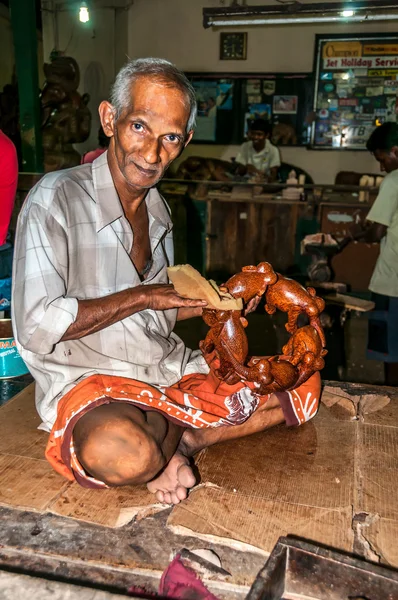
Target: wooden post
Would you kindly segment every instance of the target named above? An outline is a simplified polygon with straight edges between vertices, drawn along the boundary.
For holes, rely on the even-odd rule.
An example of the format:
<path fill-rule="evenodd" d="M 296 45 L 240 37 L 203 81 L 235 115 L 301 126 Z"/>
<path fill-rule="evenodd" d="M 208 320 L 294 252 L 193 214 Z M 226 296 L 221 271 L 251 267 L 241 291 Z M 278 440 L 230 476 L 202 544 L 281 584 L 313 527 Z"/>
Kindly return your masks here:
<path fill-rule="evenodd" d="M 22 170 L 26 172 L 43 173 L 43 159 L 41 137 L 41 122 L 38 75 L 37 40 L 35 0 L 10 0 L 10 11 L 15 53 L 16 68 L 19 96 L 19 113 L 22 148 Z"/>

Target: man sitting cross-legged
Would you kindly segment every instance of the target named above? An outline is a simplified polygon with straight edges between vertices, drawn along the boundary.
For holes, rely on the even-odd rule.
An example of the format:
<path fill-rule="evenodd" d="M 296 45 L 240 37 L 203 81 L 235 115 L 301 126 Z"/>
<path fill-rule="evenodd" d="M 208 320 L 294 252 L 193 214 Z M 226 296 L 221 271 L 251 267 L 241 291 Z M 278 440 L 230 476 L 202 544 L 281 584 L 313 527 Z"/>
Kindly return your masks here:
<path fill-rule="evenodd" d="M 201 315 L 205 302 L 181 298 L 168 282 L 167 267 L 173 263 L 172 224 L 169 209 L 155 187 L 172 161 L 177 158 L 193 136 L 196 110 L 195 92 L 183 74 L 173 65 L 161 59 L 141 59 L 129 63 L 118 73 L 109 102 L 102 102 L 99 109 L 103 130 L 110 139 L 109 149 L 91 164 L 48 174 L 32 189 L 21 211 L 17 229 L 13 281 L 13 318 L 18 349 L 36 380 L 36 404 L 44 426 L 50 433 L 46 456 L 57 471 L 87 487 L 103 487 L 146 483 L 160 502 L 179 503 L 196 482 L 188 459 L 202 447 L 260 431 L 279 423 L 300 424 L 316 413 L 320 388 L 319 374 L 312 378 L 302 391 L 259 397 L 242 383 L 231 387 L 219 381 L 209 369 L 200 351 L 191 352 L 173 332 L 175 321 Z"/>

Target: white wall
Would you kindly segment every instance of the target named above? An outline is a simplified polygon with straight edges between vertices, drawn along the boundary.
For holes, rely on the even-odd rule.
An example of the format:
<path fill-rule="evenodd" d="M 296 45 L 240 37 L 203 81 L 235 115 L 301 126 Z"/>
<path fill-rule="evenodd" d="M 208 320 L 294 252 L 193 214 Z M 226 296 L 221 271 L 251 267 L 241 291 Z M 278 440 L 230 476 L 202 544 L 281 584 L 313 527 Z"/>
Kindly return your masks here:
<path fill-rule="evenodd" d="M 311 72 L 313 67 L 315 34 L 398 31 L 397 24 L 343 25 L 274 26 L 266 28 L 261 26 L 248 28 L 248 52 L 246 61 L 219 61 L 219 29 L 204 29 L 202 25 L 202 7 L 221 6 L 220 0 L 135 0 L 128 10 L 108 8 L 123 0 L 106 0 L 107 9 L 101 7 L 101 0 L 97 0 L 92 6 L 90 23 L 86 27 L 79 23 L 76 11 L 57 11 L 59 47 L 77 60 L 81 71 L 80 93 L 88 92 L 91 97 L 90 107 L 93 117 L 92 132 L 88 141 L 78 146 L 80 152 L 96 147 L 99 122 L 97 111 L 99 102 L 108 96 L 109 88 L 120 66 L 129 58 L 149 56 L 159 56 L 169 59 L 185 71 L 246 72 Z M 367 152 L 339 151 L 309 151 L 304 148 L 282 147 L 282 157 L 284 161 L 294 164 L 308 171 L 317 183 L 332 183 L 339 170 L 351 170 L 367 172 L 377 172 L 377 164 Z M 192 153 L 229 159 L 237 153 L 237 146 L 201 145 L 190 144 L 180 160 Z M 47 14 L 43 14 L 44 58 L 48 60 L 49 53 L 53 47 L 54 37 Z M 268 0 L 249 0 L 249 4 L 263 4 Z"/>
<path fill-rule="evenodd" d="M 147 56 L 159 56 L 169 59 L 186 71 L 245 72 L 311 72 L 313 68 L 315 34 L 336 34 L 370 32 L 398 32 L 397 23 L 360 25 L 337 25 L 275 26 L 269 27 L 257 26 L 241 29 L 248 32 L 247 61 L 219 61 L 219 28 L 204 29 L 202 25 L 202 7 L 221 6 L 217 0 L 135 0 L 129 11 L 128 53 L 131 58 Z M 373 158 L 366 152 L 343 151 L 309 151 L 304 148 L 294 148 L 282 147 L 282 157 L 285 162 L 293 163 L 309 172 L 317 183 L 332 183 L 339 170 L 351 170 L 376 173 L 378 167 Z M 237 154 L 236 147 L 191 144 L 182 157 L 193 154 L 228 158 Z M 248 4 L 260 4 L 265 2 L 249 0 Z"/>
<path fill-rule="evenodd" d="M 89 107 L 92 115 L 92 125 L 89 139 L 82 144 L 76 144 L 76 149 L 81 153 L 98 147 L 98 129 L 100 124 L 98 114 L 98 106 L 103 99 L 107 99 L 110 87 L 114 80 L 116 71 L 124 61 L 119 58 L 123 54 L 122 45 L 126 46 L 127 40 L 126 34 L 120 35 L 124 28 L 127 32 L 127 23 L 123 26 L 119 20 L 118 28 L 119 34 L 115 35 L 117 17 L 115 9 L 108 7 L 112 4 L 109 0 L 106 9 L 93 3 L 90 12 L 90 21 L 86 24 L 79 23 L 76 5 L 72 9 L 66 10 L 58 7 L 56 11 L 55 29 L 52 13 L 43 13 L 44 60 L 48 63 L 50 53 L 58 36 L 58 49 L 77 60 L 80 70 L 80 83 L 79 90 L 81 94 L 86 93 L 90 95 Z M 124 10 L 124 21 L 128 12 Z"/>

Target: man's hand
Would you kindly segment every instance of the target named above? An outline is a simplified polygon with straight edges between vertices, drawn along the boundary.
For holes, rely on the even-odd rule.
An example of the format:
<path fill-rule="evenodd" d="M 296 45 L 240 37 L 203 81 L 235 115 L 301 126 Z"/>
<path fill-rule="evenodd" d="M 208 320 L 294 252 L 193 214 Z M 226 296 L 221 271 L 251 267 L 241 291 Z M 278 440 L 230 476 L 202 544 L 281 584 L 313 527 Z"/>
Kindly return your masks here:
<path fill-rule="evenodd" d="M 261 296 L 255 296 L 254 298 L 249 301 L 244 311 L 244 314 L 245 316 L 256 310 L 261 300 Z"/>
<path fill-rule="evenodd" d="M 182 307 L 178 308 L 177 319 L 177 321 L 180 321 L 185 320 L 196 317 L 201 317 L 203 313 L 203 308 L 205 308 L 201 306 L 199 307 Z"/>
<path fill-rule="evenodd" d="M 143 286 L 143 293 L 145 296 L 146 309 L 157 310 L 167 310 L 173 308 L 193 308 L 198 307 L 202 308 L 207 305 L 206 300 L 190 299 L 184 298 L 177 293 L 173 285 L 158 284 L 148 285 Z"/>
<path fill-rule="evenodd" d="M 203 300 L 194 300 L 184 298 L 177 293 L 172 285 L 160 284 L 141 285 L 99 298 L 83 300 L 78 300 L 78 311 L 76 319 L 67 330 L 60 341 L 78 339 L 101 330 L 136 313 L 147 309 L 158 310 L 165 310 L 173 308 L 182 308 L 194 310 L 201 310 L 208 304 Z"/>
<path fill-rule="evenodd" d="M 257 174 L 262 174 L 263 176 L 263 173 L 257 169 L 254 165 L 249 164 L 247 165 L 246 166 L 246 171 L 248 174 L 259 175 Z"/>
<path fill-rule="evenodd" d="M 387 226 L 375 222 L 365 221 L 365 224 L 352 225 L 347 229 L 348 235 L 341 243 L 340 241 L 340 247 L 345 247 L 349 241 L 362 241 L 366 243 L 376 243 L 380 242 L 382 238 L 386 235 L 387 231 Z"/>

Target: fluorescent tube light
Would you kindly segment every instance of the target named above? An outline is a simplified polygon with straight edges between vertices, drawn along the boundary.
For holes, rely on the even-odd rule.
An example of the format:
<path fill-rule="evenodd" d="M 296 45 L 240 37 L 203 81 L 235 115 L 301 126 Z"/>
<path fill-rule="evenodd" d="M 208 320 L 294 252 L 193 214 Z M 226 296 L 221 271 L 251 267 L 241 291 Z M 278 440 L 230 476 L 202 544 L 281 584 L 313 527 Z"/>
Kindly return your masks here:
<path fill-rule="evenodd" d="M 260 25 L 273 25 L 296 24 L 300 24 L 346 22 L 346 17 L 340 15 L 336 16 L 312 17 L 288 17 L 268 18 L 238 19 L 229 19 L 209 18 L 209 26 L 220 27 L 228 27 Z M 394 14 L 367 14 L 359 15 L 357 14 L 350 18 L 350 22 L 365 22 L 398 20 L 398 13 Z"/>

